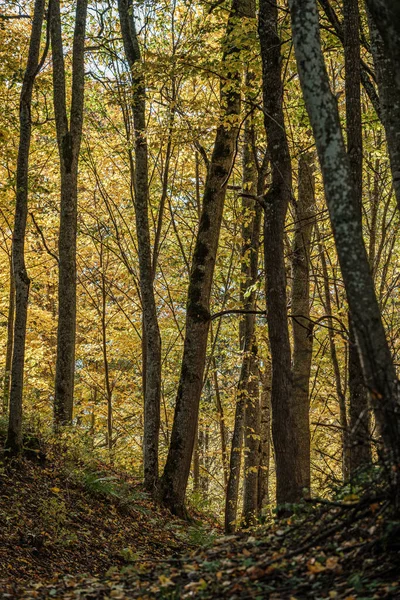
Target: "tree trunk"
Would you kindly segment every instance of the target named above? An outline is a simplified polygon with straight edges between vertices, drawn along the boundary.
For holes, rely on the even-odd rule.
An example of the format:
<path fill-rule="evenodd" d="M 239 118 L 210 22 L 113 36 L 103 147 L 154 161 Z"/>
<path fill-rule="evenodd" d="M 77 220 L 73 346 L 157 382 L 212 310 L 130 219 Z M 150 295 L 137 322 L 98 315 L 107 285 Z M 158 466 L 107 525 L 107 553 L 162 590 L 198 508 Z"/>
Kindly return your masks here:
<path fill-rule="evenodd" d="M 146 133 L 145 88 L 144 77 L 140 70 L 142 60 L 135 27 L 132 0 L 118 0 L 118 7 L 125 54 L 132 75 L 132 109 L 135 137 L 135 165 L 131 165 L 131 178 L 134 191 L 134 198 L 140 274 L 140 287 L 143 311 L 144 333 L 144 369 L 145 373 L 143 457 L 144 463 L 144 483 L 147 490 L 154 493 L 158 484 L 158 454 L 160 419 L 161 383 L 161 339 L 159 329 L 153 283 L 153 266 L 148 212 L 149 198 L 148 175 L 148 155 Z"/>
<path fill-rule="evenodd" d="M 316 230 L 318 242 L 318 246 L 322 269 L 324 293 L 324 304 L 325 312 L 327 316 L 328 332 L 331 360 L 334 373 L 336 391 L 339 407 L 340 422 L 342 443 L 342 468 L 343 480 L 347 481 L 350 471 L 349 439 L 346 397 L 343 388 L 341 375 L 335 342 L 334 329 L 335 329 L 332 314 L 331 292 L 326 259 L 325 254 L 325 250 L 320 237 L 318 225 L 316 223 Z"/>
<path fill-rule="evenodd" d="M 221 122 L 217 130 L 213 152 L 206 178 L 200 222 L 192 262 L 188 294 L 185 337 L 180 379 L 177 396 L 170 448 L 161 482 L 161 500 L 177 515 L 185 515 L 184 501 L 194 443 L 200 398 L 202 390 L 210 315 L 210 296 L 227 185 L 232 166 L 240 112 L 240 95 L 239 88 L 241 67 L 237 63 L 239 50 L 235 45 L 234 35 L 238 12 L 241 7 L 240 0 L 234 0 L 228 19 L 226 37 L 224 43 L 223 62 L 229 69 L 228 79 L 233 83 L 228 91 L 221 85 Z"/>
<path fill-rule="evenodd" d="M 215 356 L 212 357 L 213 380 L 214 384 L 215 396 L 216 407 L 218 415 L 219 427 L 220 432 L 221 452 L 221 459 L 223 472 L 224 482 L 224 487 L 226 490 L 228 479 L 228 466 L 227 453 L 226 430 L 225 420 L 223 407 L 220 394 L 217 371 Z"/>
<path fill-rule="evenodd" d="M 347 151 L 353 180 L 355 208 L 362 228 L 362 132 L 361 99 L 360 49 L 359 34 L 359 13 L 358 0 L 344 0 L 344 39 L 345 73 L 346 121 L 347 143 Z M 350 427 L 349 435 L 350 465 L 350 475 L 354 475 L 358 469 L 371 461 L 371 454 L 369 438 L 369 418 L 368 395 L 363 379 L 362 370 L 357 348 L 351 316 L 349 313 L 349 367 L 348 371 L 350 399 L 349 405 Z"/>
<path fill-rule="evenodd" d="M 301 470 L 300 474 L 302 487 L 307 496 L 310 492 L 310 436 L 309 413 L 310 408 L 309 393 L 309 387 L 312 357 L 313 337 L 312 325 L 310 319 L 310 285 L 309 274 L 311 239 L 315 216 L 314 182 L 311 153 L 300 155 L 299 163 L 298 186 L 298 197 L 295 207 L 295 228 L 292 261 L 292 284 L 293 364 L 293 401 L 296 418 L 296 429 L 299 466 Z"/>
<path fill-rule="evenodd" d="M 258 353 L 257 345 L 253 334 L 253 343 L 251 349 L 249 375 L 249 380 L 247 385 L 247 389 L 244 428 L 244 441 L 245 445 L 244 462 L 243 505 L 243 509 L 242 520 L 245 527 L 253 526 L 257 523 L 258 513 L 258 479 L 260 460 L 260 439 L 261 421 L 260 402 Z"/>
<path fill-rule="evenodd" d="M 246 521 L 253 518 L 257 509 L 257 478 L 253 476 L 258 469 L 258 444 L 255 439 L 258 435 L 257 426 L 259 409 L 258 388 L 258 379 L 253 381 L 257 364 L 257 346 L 255 342 L 255 314 L 246 314 L 239 325 L 240 339 L 240 349 L 243 353 L 242 363 L 237 390 L 234 430 L 232 440 L 227 488 L 225 502 L 225 529 L 227 533 L 234 531 L 236 526 L 243 440 L 245 444 L 244 501 L 243 515 Z M 254 196 L 257 192 L 257 182 L 258 176 L 253 148 L 255 147 L 255 131 L 253 119 L 249 118 L 245 122 L 242 171 L 242 233 L 240 301 L 244 310 L 255 310 L 256 293 L 250 288 L 257 282 L 258 270 L 258 257 L 261 217 L 260 204 L 255 205 Z M 249 87 L 254 77 L 248 71 L 246 83 Z M 253 396 L 256 391 L 257 397 Z"/>
<path fill-rule="evenodd" d="M 397 88 L 398 93 L 400 90 L 400 5 L 398 0 L 366 0 L 366 4 L 383 41 L 384 48 L 386 56 L 391 59 L 394 70 L 395 77 L 392 81 L 392 85 Z"/>
<path fill-rule="evenodd" d="M 9 298 L 9 302 L 7 324 L 7 337 L 6 352 L 5 367 L 3 391 L 3 414 L 8 415 L 10 392 L 11 370 L 13 347 L 14 326 L 15 306 L 15 283 L 12 262 L 12 257 L 10 257 L 10 275 Z"/>
<path fill-rule="evenodd" d="M 302 485 L 298 443 L 295 435 L 296 427 L 296 417 L 293 399 L 293 388 L 291 362 L 291 354 L 287 314 L 286 280 L 284 251 L 284 231 L 286 215 L 292 192 L 292 182 L 291 163 L 285 127 L 283 108 L 283 87 L 281 77 L 281 42 L 278 32 L 278 9 L 276 0 L 260 0 L 259 31 L 263 69 L 264 122 L 267 136 L 268 148 L 272 171 L 272 182 L 265 199 L 264 253 L 265 259 L 267 315 L 272 364 L 272 385 L 271 396 L 272 418 L 272 433 L 275 450 L 277 486 L 276 495 L 278 505 L 298 502 L 302 496 Z"/>
<path fill-rule="evenodd" d="M 387 342 L 363 240 L 362 230 L 355 206 L 355 193 L 350 166 L 343 139 L 336 100 L 332 94 L 320 44 L 318 13 L 315 0 L 290 0 L 293 38 L 300 80 L 306 106 L 314 133 L 323 176 L 326 197 L 341 269 L 353 322 L 354 330 L 366 384 L 368 388 L 377 423 L 380 429 L 388 459 L 395 464 L 399 463 L 400 431 L 398 380 L 389 347 Z M 396 480 L 396 493 L 399 489 L 397 471 L 392 471 Z"/>
<path fill-rule="evenodd" d="M 63 48 L 60 5 L 59 1 L 51 1 L 51 34 L 53 70 L 54 107 L 60 163 L 61 185 L 60 223 L 58 249 L 59 253 L 58 320 L 54 413 L 56 427 L 72 423 L 75 363 L 76 315 L 76 258 L 78 175 L 78 164 L 82 134 L 84 91 L 84 52 L 87 6 L 87 0 L 77 0 L 73 43 L 71 105 L 69 122 L 67 117 L 66 80 Z"/>
<path fill-rule="evenodd" d="M 260 458 L 258 474 L 258 514 L 262 515 L 267 511 L 270 504 L 269 487 L 270 460 L 271 454 L 271 365 L 266 360 L 266 366 L 264 371 L 260 376 L 261 384 L 260 415 Z"/>
<path fill-rule="evenodd" d="M 30 41 L 26 71 L 24 75 L 20 99 L 19 115 L 20 131 L 16 177 L 16 201 L 12 248 L 12 259 L 15 287 L 15 303 L 14 342 L 12 359 L 10 399 L 8 433 L 5 447 L 13 453 L 19 452 L 22 447 L 22 411 L 24 364 L 29 287 L 30 283 L 25 264 L 25 237 L 28 208 L 28 185 L 29 155 L 31 139 L 31 114 L 32 92 L 39 65 L 39 55 L 45 4 L 44 0 L 35 0 L 33 20 Z"/>
<path fill-rule="evenodd" d="M 360 61 L 361 73 L 360 73 L 362 84 L 379 118 L 381 119 L 381 112 L 380 99 L 376 92 L 374 84 L 371 80 L 371 70 L 367 64 L 362 60 Z M 332 26 L 337 36 L 344 45 L 344 38 L 345 36 L 344 29 L 334 9 L 328 0 L 319 0 L 319 3 L 324 11 L 325 15 Z"/>
<path fill-rule="evenodd" d="M 394 189 L 398 208 L 400 211 L 400 96 L 398 88 L 394 85 L 395 73 L 395 66 L 390 55 L 385 52 L 383 40 L 376 23 L 369 12 L 367 10 L 370 35 L 371 50 L 375 67 L 377 81 L 380 99 L 381 113 L 381 118 L 384 126 L 389 156 Z"/>

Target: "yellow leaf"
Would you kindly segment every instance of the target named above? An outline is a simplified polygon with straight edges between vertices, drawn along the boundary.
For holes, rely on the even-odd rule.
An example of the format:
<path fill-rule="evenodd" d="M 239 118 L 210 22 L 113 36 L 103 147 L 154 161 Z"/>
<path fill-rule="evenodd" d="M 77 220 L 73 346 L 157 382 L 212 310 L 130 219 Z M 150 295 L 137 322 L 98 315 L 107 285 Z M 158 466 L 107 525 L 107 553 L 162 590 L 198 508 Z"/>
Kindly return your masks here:
<path fill-rule="evenodd" d="M 59 493 L 61 491 L 60 488 L 56 487 L 52 487 L 51 490 L 51 491 L 55 493 Z"/>
<path fill-rule="evenodd" d="M 319 562 L 315 562 L 315 564 L 310 564 L 310 562 L 307 566 L 309 573 L 314 574 L 316 574 L 322 572 L 326 570 L 326 567 L 320 563 Z"/>

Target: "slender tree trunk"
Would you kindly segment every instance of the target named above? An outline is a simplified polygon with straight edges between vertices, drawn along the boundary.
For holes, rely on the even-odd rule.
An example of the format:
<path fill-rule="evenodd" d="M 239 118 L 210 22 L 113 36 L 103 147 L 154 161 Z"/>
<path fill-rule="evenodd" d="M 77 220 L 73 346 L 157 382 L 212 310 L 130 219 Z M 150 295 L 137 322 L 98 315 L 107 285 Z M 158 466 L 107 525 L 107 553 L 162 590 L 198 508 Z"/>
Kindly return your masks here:
<path fill-rule="evenodd" d="M 269 486 L 270 461 L 271 453 L 271 367 L 268 361 L 264 371 L 260 376 L 261 384 L 260 415 L 260 458 L 258 474 L 258 514 L 262 515 L 268 508 L 270 503 Z"/>
<path fill-rule="evenodd" d="M 275 451 L 277 484 L 276 495 L 278 505 L 298 502 L 302 496 L 303 483 L 301 477 L 300 455 L 297 438 L 294 434 L 296 430 L 296 417 L 293 399 L 293 389 L 290 345 L 287 312 L 286 277 L 284 253 L 284 231 L 286 215 L 292 192 L 292 182 L 291 163 L 285 127 L 283 108 L 283 87 L 281 77 L 281 42 L 278 32 L 278 9 L 276 0 L 260 0 L 259 31 L 263 69 L 264 120 L 272 171 L 272 182 L 265 199 L 264 255 L 265 256 L 267 316 L 272 362 L 272 386 L 271 395 L 272 417 L 272 433 Z"/>
<path fill-rule="evenodd" d="M 379 118 L 381 119 L 381 112 L 380 99 L 376 91 L 374 84 L 371 80 L 371 69 L 362 59 L 360 63 L 361 71 L 361 78 L 362 84 Z M 329 0 L 318 0 L 328 20 L 331 24 L 337 36 L 344 45 L 344 28 Z"/>
<path fill-rule="evenodd" d="M 258 352 L 256 341 L 253 334 L 253 344 L 251 348 L 249 375 L 249 380 L 247 386 L 247 392 L 244 428 L 244 440 L 245 444 L 244 465 L 243 500 L 243 511 L 242 518 L 244 527 L 248 527 L 256 524 L 258 516 L 258 478 L 260 462 L 260 443 L 261 421 L 260 402 Z"/>
<path fill-rule="evenodd" d="M 197 427 L 195 442 L 193 454 L 193 491 L 198 494 L 200 490 L 200 464 L 199 441 L 199 432 Z"/>
<path fill-rule="evenodd" d="M 293 38 L 300 80 L 306 106 L 314 133 L 324 181 L 325 192 L 337 250 L 365 380 L 388 459 L 395 464 L 399 464 L 400 439 L 399 394 L 396 373 L 389 347 L 387 342 L 363 240 L 361 225 L 355 206 L 355 193 L 349 161 L 344 144 L 336 101 L 330 89 L 329 81 L 322 53 L 319 33 L 318 12 L 315 0 L 290 0 Z M 392 471 L 396 484 L 396 493 L 398 501 L 399 483 L 396 469 Z"/>
<path fill-rule="evenodd" d="M 107 404 L 107 446 L 111 457 L 113 446 L 113 417 L 112 394 L 112 388 L 110 380 L 108 355 L 107 350 L 107 312 L 107 297 L 106 282 L 104 272 L 103 249 L 102 241 L 101 240 L 100 255 L 101 285 L 101 309 L 100 318 L 101 322 L 102 344 L 104 375 Z"/>
<path fill-rule="evenodd" d="M 349 439 L 346 397 L 343 389 L 341 373 L 338 359 L 334 333 L 334 324 L 332 316 L 332 309 L 330 285 L 324 247 L 321 240 L 318 227 L 316 223 L 316 229 L 320 259 L 322 268 L 324 293 L 324 303 L 325 311 L 327 316 L 328 332 L 331 360 L 334 373 L 336 393 L 338 399 L 342 444 L 342 472 L 344 482 L 348 479 L 350 471 Z"/>
<path fill-rule="evenodd" d="M 56 428 L 72 422 L 75 365 L 76 309 L 76 257 L 78 178 L 78 164 L 82 134 L 84 91 L 84 51 L 87 9 L 87 0 L 77 0 L 73 43 L 71 100 L 70 119 L 68 120 L 67 109 L 65 72 L 60 7 L 58 0 L 51 0 L 51 34 L 53 69 L 54 106 L 60 164 L 61 184 L 60 224 L 58 245 L 59 253 L 58 319 L 54 414 Z"/>
<path fill-rule="evenodd" d="M 22 86 L 19 111 L 20 133 L 17 162 L 16 181 L 16 201 L 12 248 L 12 259 L 15 287 L 15 303 L 14 342 L 12 359 L 10 399 L 8 433 L 5 447 L 13 453 L 19 452 L 22 447 L 22 409 L 24 365 L 28 300 L 30 281 L 26 270 L 25 259 L 25 237 L 28 208 L 28 185 L 29 155 L 31 139 L 31 114 L 32 92 L 39 65 L 39 57 L 42 27 L 44 15 L 45 4 L 44 0 L 35 0 L 34 11 L 27 64 Z"/>
<path fill-rule="evenodd" d="M 309 276 L 311 239 L 315 216 L 314 180 L 311 153 L 300 155 L 298 181 L 298 197 L 295 207 L 295 228 L 292 261 L 293 363 L 293 400 L 296 417 L 296 427 L 298 458 L 301 471 L 301 482 L 305 495 L 310 493 L 311 480 L 310 471 L 310 436 L 309 413 L 310 408 L 309 393 L 309 386 L 312 358 L 313 336 L 312 325 L 310 319 L 310 280 Z"/>
<path fill-rule="evenodd" d="M 242 363 L 237 390 L 234 430 L 232 438 L 228 480 L 225 503 L 225 532 L 233 532 L 236 527 L 243 439 L 245 443 L 244 502 L 244 518 L 250 522 L 254 517 L 257 509 L 257 478 L 253 476 L 258 469 L 257 461 L 258 457 L 258 445 L 256 439 L 259 433 L 256 429 L 259 415 L 258 382 L 255 386 L 254 374 L 257 367 L 257 346 L 255 340 L 255 315 L 247 313 L 240 323 L 240 348 L 243 353 Z M 254 196 L 257 192 L 257 181 L 258 177 L 253 148 L 255 147 L 255 131 L 253 119 L 248 118 L 245 123 L 242 172 L 242 235 L 240 301 L 244 310 L 255 310 L 256 293 L 250 288 L 257 282 L 258 268 L 258 257 L 261 219 L 260 204 L 255 205 Z M 249 87 L 254 77 L 248 72 L 246 82 Z M 253 396 L 257 387 L 257 397 Z"/>
<path fill-rule="evenodd" d="M 384 126 L 389 156 L 394 189 L 398 208 L 400 211 L 400 98 L 399 89 L 394 85 L 395 75 L 395 67 L 391 55 L 386 53 L 383 40 L 376 23 L 369 12 L 367 10 L 370 35 L 370 41 L 379 93 L 381 110 L 381 118 Z"/>
<path fill-rule="evenodd" d="M 244 322 L 244 351 L 249 363 L 246 387 L 244 423 L 244 444 L 245 448 L 244 459 L 243 504 L 243 522 L 245 526 L 255 525 L 258 514 L 258 472 L 260 461 L 260 426 L 261 428 L 259 381 L 258 352 L 255 327 L 255 315 L 248 315 Z M 256 307 L 256 293 L 254 289 L 258 276 L 258 271 L 261 219 L 261 206 L 253 200 L 243 197 L 243 212 L 244 224 L 242 230 L 243 243 L 242 250 L 242 277 L 241 302 L 245 309 L 253 311 Z M 256 136 L 254 122 L 249 119 L 245 127 L 243 161 L 243 192 L 258 193 L 258 175 L 254 150 L 256 146 Z M 250 71 L 248 77 L 248 86 L 252 85 L 253 75 Z"/>
<path fill-rule="evenodd" d="M 10 257 L 10 275 L 9 298 L 7 325 L 7 339 L 6 350 L 5 369 L 3 391 L 3 414 L 8 415 L 10 392 L 11 370 L 13 347 L 14 326 L 15 306 L 15 283 L 12 262 L 12 257 Z"/>
<path fill-rule="evenodd" d="M 223 407 L 220 394 L 216 364 L 214 355 L 212 358 L 213 378 L 215 394 L 216 407 L 218 415 L 219 423 L 220 436 L 221 446 L 221 459 L 223 471 L 224 483 L 224 487 L 226 490 L 228 479 L 228 465 L 227 452 L 226 429 L 224 413 Z"/>
<path fill-rule="evenodd" d="M 358 0 L 344 0 L 344 40 L 346 115 L 347 149 L 353 181 L 355 208 L 362 228 L 362 127 L 361 104 L 361 82 L 359 28 L 359 13 Z M 349 404 L 350 428 L 349 436 L 350 450 L 350 475 L 354 475 L 358 469 L 371 461 L 371 454 L 369 437 L 369 418 L 368 395 L 366 387 L 364 383 L 362 370 L 357 348 L 352 320 L 349 313 L 349 371 L 348 369 L 350 400 Z"/>
<path fill-rule="evenodd" d="M 156 255 L 153 264 L 148 213 L 149 203 L 148 170 L 148 155 L 146 133 L 145 81 L 141 69 L 142 63 L 140 50 L 135 27 L 132 0 L 118 0 L 118 7 L 125 54 L 132 76 L 132 108 L 135 136 L 135 166 L 131 165 L 131 176 L 134 189 L 136 225 L 138 244 L 141 295 L 143 308 L 144 362 L 143 368 L 145 372 L 143 457 L 144 461 L 144 483 L 146 488 L 154 493 L 158 484 L 158 454 L 160 419 L 161 383 L 161 339 L 159 329 L 153 283 L 153 265 L 155 269 Z"/>
<path fill-rule="evenodd" d="M 235 44 L 234 35 L 237 16 L 241 6 L 240 0 L 233 0 L 227 26 L 227 32 L 224 43 L 223 62 L 228 68 L 228 78 L 232 83 L 231 89 L 227 90 L 221 86 L 221 122 L 217 130 L 213 152 L 206 178 L 200 222 L 192 262 L 188 294 L 185 337 L 180 380 L 177 396 L 170 448 L 161 482 L 161 499 L 175 514 L 185 515 L 184 501 L 194 443 L 200 398 L 202 390 L 210 315 L 209 311 L 210 296 L 227 184 L 232 166 L 240 112 L 240 94 L 238 88 L 240 80 L 240 65 L 237 64 L 239 51 Z"/>

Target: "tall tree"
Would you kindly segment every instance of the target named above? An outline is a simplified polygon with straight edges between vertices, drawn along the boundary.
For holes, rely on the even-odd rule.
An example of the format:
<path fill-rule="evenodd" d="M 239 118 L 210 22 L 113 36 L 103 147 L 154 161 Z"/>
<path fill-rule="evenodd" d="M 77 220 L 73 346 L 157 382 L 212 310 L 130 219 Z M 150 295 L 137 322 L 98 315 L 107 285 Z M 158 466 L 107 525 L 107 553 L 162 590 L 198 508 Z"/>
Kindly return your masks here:
<path fill-rule="evenodd" d="M 241 305 L 248 314 L 244 315 L 239 325 L 240 349 L 243 353 L 242 362 L 236 395 L 235 420 L 231 448 L 228 480 L 225 505 L 225 532 L 233 531 L 236 525 L 242 450 L 244 440 L 245 452 L 244 489 L 243 494 L 243 516 L 246 521 L 254 518 L 257 508 L 257 466 L 258 444 L 259 397 L 257 348 L 255 328 L 255 315 L 250 312 L 255 310 L 256 296 L 254 288 L 258 274 L 258 254 L 260 242 L 261 208 L 259 203 L 255 204 L 254 198 L 257 192 L 257 184 L 258 176 L 256 159 L 254 152 L 256 145 L 256 135 L 253 114 L 246 121 L 244 131 L 242 169 L 242 235 L 240 297 Z M 255 75 L 248 71 L 246 78 L 248 87 L 253 80 Z M 255 19 L 255 6 L 252 13 Z"/>
<path fill-rule="evenodd" d="M 356 341 L 366 384 L 368 388 L 376 420 L 380 430 L 388 459 L 397 465 L 399 461 L 400 435 L 399 400 L 399 386 L 393 361 L 386 338 L 379 307 L 375 294 L 374 285 L 363 240 L 361 224 L 356 211 L 351 170 L 343 139 L 336 100 L 331 90 L 321 47 L 316 0 L 290 0 L 293 39 L 300 81 L 306 106 L 314 133 L 324 182 L 325 194 L 333 230 L 335 242 L 353 323 Z M 392 471 L 396 481 L 396 496 L 399 491 L 397 471 Z"/>
<path fill-rule="evenodd" d="M 61 185 L 60 221 L 58 249 L 59 254 L 58 317 L 54 410 L 55 426 L 68 424 L 72 421 L 75 365 L 76 309 L 76 260 L 78 181 L 78 165 L 82 135 L 84 92 L 84 54 L 87 8 L 88 0 L 77 0 L 76 7 L 72 57 L 72 74 L 70 114 L 68 119 L 66 87 L 66 78 L 63 43 L 60 4 L 57 0 L 52 0 L 50 13 L 53 72 L 53 92 L 55 117 L 60 165 Z"/>
<path fill-rule="evenodd" d="M 362 228 L 362 182 L 363 178 L 362 167 L 362 126 L 361 103 L 361 71 L 360 67 L 359 14 L 358 0 L 344 0 L 344 18 L 343 22 L 344 36 L 345 82 L 347 151 L 349 159 L 354 190 L 355 209 Z M 350 429 L 349 436 L 350 474 L 354 474 L 358 469 L 370 462 L 371 458 L 369 435 L 369 413 L 367 389 L 364 383 L 362 370 L 357 348 L 351 316 L 349 313 L 349 351 L 348 368 L 350 398 L 349 405 Z"/>
<path fill-rule="evenodd" d="M 228 18 L 226 34 L 223 43 L 223 53 L 222 62 L 226 71 L 226 79 L 230 82 L 229 86 L 221 83 L 220 92 L 221 114 L 204 189 L 202 209 L 192 262 L 189 284 L 186 319 L 186 329 L 180 379 L 177 396 L 170 448 L 161 482 L 161 499 L 175 514 L 185 514 L 184 501 L 194 444 L 198 415 L 199 403 L 202 390 L 210 316 L 210 296 L 227 185 L 231 171 L 238 131 L 241 101 L 239 89 L 241 66 L 238 60 L 240 50 L 237 46 L 237 38 L 238 16 L 246 16 L 245 5 L 241 0 L 233 0 Z"/>
<path fill-rule="evenodd" d="M 39 57 L 45 6 L 45 0 L 35 0 L 32 27 L 26 68 L 23 80 L 20 98 L 19 115 L 20 131 L 16 177 L 16 201 L 12 248 L 12 261 L 16 295 L 15 304 L 14 339 L 11 373 L 11 384 L 8 431 L 6 446 L 11 452 L 18 452 L 22 446 L 22 406 L 26 331 L 30 280 L 26 270 L 25 257 L 25 237 L 28 209 L 28 188 L 29 158 L 31 139 L 32 121 L 31 116 L 32 94 L 36 77 L 40 68 Z"/>
<path fill-rule="evenodd" d="M 292 433 L 296 431 L 297 418 L 293 397 L 293 387 L 290 343 L 287 313 L 286 275 L 284 249 L 284 230 L 287 211 L 292 194 L 292 178 L 291 161 L 286 132 L 283 108 L 283 98 L 281 41 L 278 31 L 278 5 L 276 0 L 261 0 L 259 16 L 259 32 L 262 62 L 264 121 L 271 164 L 271 185 L 264 199 L 265 222 L 264 233 L 264 249 L 266 281 L 267 320 L 271 351 L 272 371 L 271 403 L 272 413 L 272 434 L 275 451 L 276 475 L 277 480 L 276 495 L 278 505 L 299 501 L 308 482 L 303 480 L 300 459 L 299 438 Z"/>
<path fill-rule="evenodd" d="M 293 358 L 292 362 L 293 380 L 293 401 L 296 419 L 297 450 L 303 488 L 309 493 L 311 484 L 310 467 L 310 434 L 309 413 L 310 409 L 309 394 L 309 387 L 312 357 L 313 337 L 312 324 L 310 318 L 310 262 L 311 238 L 314 225 L 314 206 L 315 202 L 314 191 L 313 158 L 311 153 L 307 152 L 300 155 L 298 174 L 298 195 L 294 210 L 295 224 L 292 259 L 292 283 L 291 298 L 293 334 Z"/>
<path fill-rule="evenodd" d="M 153 284 L 154 277 L 148 213 L 149 208 L 148 157 L 146 127 L 145 84 L 140 49 L 135 26 L 132 0 L 119 0 L 118 5 L 125 55 L 130 69 L 132 80 L 132 91 L 131 106 L 134 128 L 134 145 L 135 165 L 131 164 L 131 183 L 134 190 L 134 199 L 139 260 L 141 297 L 143 310 L 143 351 L 145 377 L 144 386 L 144 435 L 143 444 L 144 466 L 144 480 L 146 488 L 151 491 L 155 491 L 158 481 L 158 447 L 160 419 L 161 369 L 161 339 L 159 330 Z"/>

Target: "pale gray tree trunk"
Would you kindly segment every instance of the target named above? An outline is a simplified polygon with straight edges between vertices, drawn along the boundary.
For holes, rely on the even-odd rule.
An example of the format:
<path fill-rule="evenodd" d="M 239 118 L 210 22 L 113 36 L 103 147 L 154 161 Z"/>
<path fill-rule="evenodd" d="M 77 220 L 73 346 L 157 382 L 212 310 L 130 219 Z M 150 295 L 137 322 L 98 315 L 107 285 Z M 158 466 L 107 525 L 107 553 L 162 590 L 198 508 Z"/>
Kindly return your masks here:
<path fill-rule="evenodd" d="M 24 364 L 29 290 L 30 283 L 25 264 L 25 237 L 28 208 L 28 188 L 29 156 L 32 124 L 31 117 L 32 91 L 39 68 L 39 56 L 45 5 L 45 0 L 35 0 L 32 26 L 26 70 L 24 75 L 20 97 L 19 116 L 20 132 L 16 176 L 16 201 L 12 248 L 12 261 L 15 285 L 15 304 L 14 339 L 11 372 L 11 383 L 9 409 L 8 433 L 5 447 L 12 453 L 18 453 L 22 447 L 22 415 Z"/>
<path fill-rule="evenodd" d="M 313 157 L 310 152 L 301 155 L 299 160 L 298 181 L 298 196 L 294 211 L 295 225 L 292 259 L 292 292 L 291 296 L 293 336 L 293 401 L 296 418 L 296 429 L 298 457 L 302 485 L 305 495 L 309 495 L 311 483 L 310 470 L 310 436 L 309 413 L 310 408 L 309 387 L 312 360 L 313 332 L 312 324 L 310 320 L 310 261 L 311 239 L 315 217 L 314 177 L 313 172 Z"/>
<path fill-rule="evenodd" d="M 146 134 L 145 85 L 144 77 L 141 71 L 142 65 L 141 55 L 134 20 L 132 0 L 118 0 L 118 7 L 125 54 L 132 75 L 132 107 L 135 141 L 134 152 L 135 164 L 131 166 L 131 176 L 134 189 L 134 198 L 140 274 L 140 286 L 143 314 L 143 358 L 145 362 L 143 369 L 145 374 L 144 389 L 144 431 L 143 444 L 144 478 L 145 488 L 154 493 L 158 484 L 158 454 L 160 419 L 161 381 L 161 343 L 153 283 L 153 269 L 148 210 L 149 210 L 148 155 Z"/>
<path fill-rule="evenodd" d="M 77 0 L 73 42 L 71 104 L 69 119 L 67 108 L 66 82 L 60 4 L 57 0 L 52 0 L 50 13 L 53 74 L 54 107 L 60 164 L 61 186 L 60 221 L 58 249 L 59 254 L 58 317 L 54 412 L 55 427 L 72 423 L 75 364 L 76 310 L 76 245 L 77 231 L 78 165 L 81 142 L 83 119 L 84 85 L 84 53 L 87 7 L 87 0 Z"/>
<path fill-rule="evenodd" d="M 399 390 L 394 364 L 386 338 L 363 240 L 361 224 L 356 211 L 351 170 L 343 139 L 336 100 L 331 91 L 321 48 L 316 0 L 290 0 L 293 40 L 302 90 L 315 138 L 324 181 L 325 193 L 341 269 L 344 282 L 365 380 L 388 458 L 397 464 L 399 460 L 400 444 Z M 392 475 L 397 478 L 395 471 Z"/>
<path fill-rule="evenodd" d="M 221 122 L 218 127 L 213 151 L 208 170 L 204 191 L 200 222 L 192 261 L 187 302 L 186 329 L 180 379 L 176 402 L 170 448 L 161 482 L 161 499 L 175 514 L 185 515 L 184 501 L 194 444 L 200 398 L 202 390 L 210 316 L 210 296 L 226 191 L 234 155 L 240 111 L 240 94 L 239 90 L 241 65 L 238 64 L 239 50 L 236 46 L 234 37 L 237 18 L 242 5 L 240 0 L 233 0 L 224 41 L 223 61 L 228 71 L 227 77 L 233 83 L 228 90 L 221 86 Z"/>

